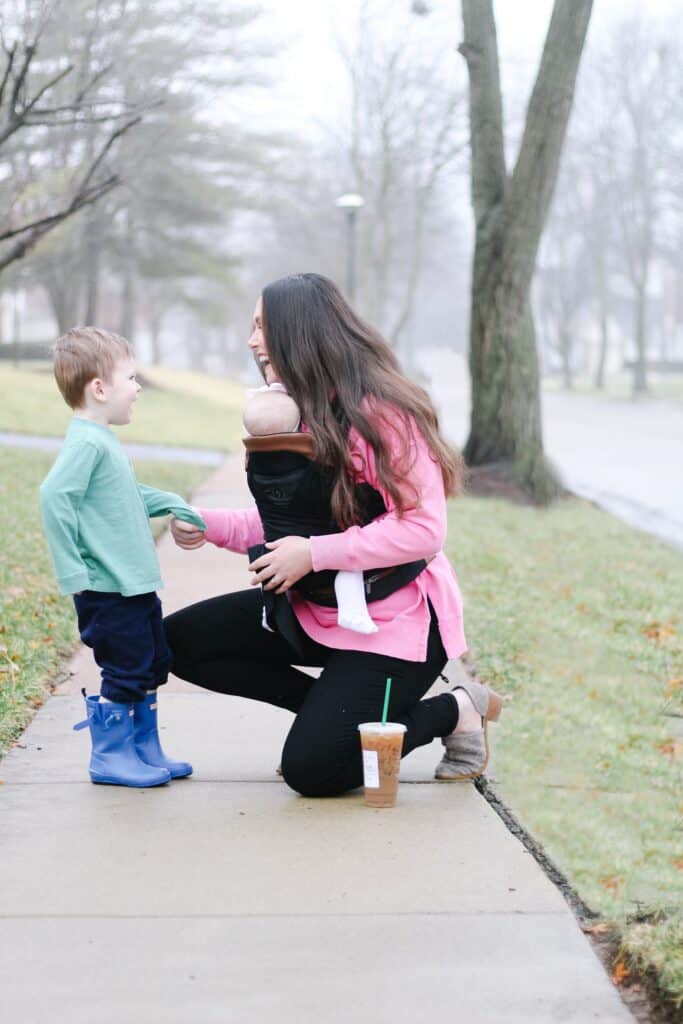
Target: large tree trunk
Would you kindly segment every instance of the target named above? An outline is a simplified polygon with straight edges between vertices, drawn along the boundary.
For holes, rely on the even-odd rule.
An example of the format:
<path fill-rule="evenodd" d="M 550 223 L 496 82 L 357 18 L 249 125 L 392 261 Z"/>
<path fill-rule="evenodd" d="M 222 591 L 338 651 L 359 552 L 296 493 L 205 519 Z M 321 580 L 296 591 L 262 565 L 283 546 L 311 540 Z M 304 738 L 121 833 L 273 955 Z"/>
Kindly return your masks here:
<path fill-rule="evenodd" d="M 471 299 L 470 358 L 472 405 L 470 433 L 464 452 L 468 464 L 509 463 L 518 482 L 540 503 L 557 495 L 560 486 L 544 457 L 541 426 L 538 359 L 530 303 L 530 287 L 540 240 L 554 186 L 593 0 L 556 0 L 535 85 L 530 99 L 522 142 L 514 171 L 508 178 L 505 167 L 503 121 L 495 20 L 492 0 L 462 0 L 464 40 L 460 50 L 467 62 L 470 81 L 471 187 L 476 227 Z"/>

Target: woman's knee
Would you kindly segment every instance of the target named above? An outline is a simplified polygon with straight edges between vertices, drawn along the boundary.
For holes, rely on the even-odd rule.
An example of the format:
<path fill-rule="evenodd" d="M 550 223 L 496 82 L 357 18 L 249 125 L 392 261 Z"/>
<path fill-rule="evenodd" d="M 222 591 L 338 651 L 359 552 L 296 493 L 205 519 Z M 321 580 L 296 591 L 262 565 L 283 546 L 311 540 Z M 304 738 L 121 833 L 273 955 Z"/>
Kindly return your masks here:
<path fill-rule="evenodd" d="M 281 767 L 282 777 L 289 787 L 304 797 L 327 797 L 339 795 L 354 787 L 349 785 L 346 779 L 346 771 L 331 764 L 328 758 L 322 758 L 309 750 L 286 744 L 282 754 Z"/>

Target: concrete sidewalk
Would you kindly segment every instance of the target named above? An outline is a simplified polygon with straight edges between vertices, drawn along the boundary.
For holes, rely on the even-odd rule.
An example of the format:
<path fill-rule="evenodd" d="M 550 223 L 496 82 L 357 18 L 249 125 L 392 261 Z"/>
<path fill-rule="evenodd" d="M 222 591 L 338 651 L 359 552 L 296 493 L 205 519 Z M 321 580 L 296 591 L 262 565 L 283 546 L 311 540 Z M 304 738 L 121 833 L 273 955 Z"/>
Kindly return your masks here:
<path fill-rule="evenodd" d="M 0 766 L 0 866 L 0 1001 L 7 1024 L 144 1024 L 241 1024 L 266 1020 L 286 1024 L 413 1023 L 427 1019 L 485 1024 L 504 1022 L 623 1022 L 631 1019 L 558 891 L 472 786 L 433 783 L 432 773 L 441 751 L 438 743 L 414 752 L 404 763 L 398 804 L 393 810 L 368 810 L 359 791 L 338 799 L 312 800 L 296 796 L 274 773 L 291 714 L 248 701 L 209 694 L 176 679 L 159 701 L 167 748 L 194 762 L 195 776 L 152 791 L 92 786 L 87 778 L 88 735 L 69 728 L 83 715 L 79 687 L 95 690 L 97 682 L 89 652 L 74 657 L 72 679 L 41 709 L 23 738 Z M 247 584 L 246 559 L 209 548 L 183 553 L 165 535 L 160 544 L 167 610 Z M 213 476 L 196 500 L 207 505 L 245 504 L 242 469 L 235 457 Z"/>

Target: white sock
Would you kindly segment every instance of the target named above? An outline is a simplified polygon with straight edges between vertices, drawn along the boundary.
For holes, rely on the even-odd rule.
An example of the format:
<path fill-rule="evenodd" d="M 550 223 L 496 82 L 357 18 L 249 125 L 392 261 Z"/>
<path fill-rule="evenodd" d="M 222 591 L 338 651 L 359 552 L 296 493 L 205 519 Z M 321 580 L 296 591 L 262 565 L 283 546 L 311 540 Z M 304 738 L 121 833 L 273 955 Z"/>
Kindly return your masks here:
<path fill-rule="evenodd" d="M 365 598 L 363 572 L 338 571 L 336 575 L 334 584 L 338 607 L 338 622 L 339 626 L 364 634 L 370 634 L 376 632 L 378 628 L 369 615 Z"/>

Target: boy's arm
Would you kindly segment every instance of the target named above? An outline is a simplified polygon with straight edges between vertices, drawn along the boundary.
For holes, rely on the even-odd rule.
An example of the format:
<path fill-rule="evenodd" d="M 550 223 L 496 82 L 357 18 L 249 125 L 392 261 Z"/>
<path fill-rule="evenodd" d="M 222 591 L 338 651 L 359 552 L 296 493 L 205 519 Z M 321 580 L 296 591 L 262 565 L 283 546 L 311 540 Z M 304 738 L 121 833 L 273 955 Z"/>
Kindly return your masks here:
<path fill-rule="evenodd" d="M 93 444 L 85 443 L 64 448 L 40 488 L 40 504 L 46 536 L 50 550 L 59 587 L 62 594 L 72 594 L 89 588 L 89 574 L 80 552 L 78 542 L 79 534 L 78 511 L 88 487 L 93 470 L 99 458 L 99 451 Z"/>
<path fill-rule="evenodd" d="M 146 508 L 147 513 L 150 518 L 168 515 L 172 515 L 179 519 L 190 523 L 202 530 L 206 530 L 206 524 L 199 513 L 181 497 L 175 493 L 163 491 L 138 482 L 138 487 Z"/>

